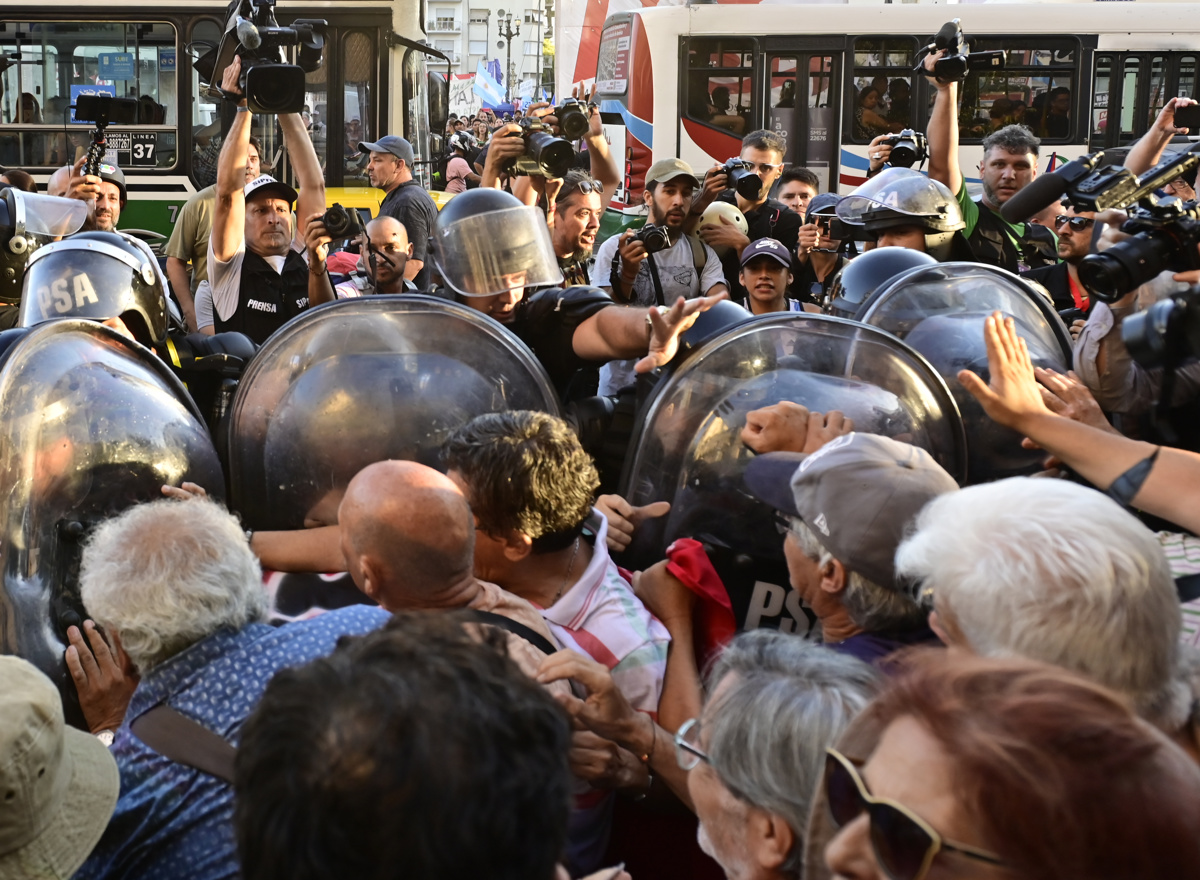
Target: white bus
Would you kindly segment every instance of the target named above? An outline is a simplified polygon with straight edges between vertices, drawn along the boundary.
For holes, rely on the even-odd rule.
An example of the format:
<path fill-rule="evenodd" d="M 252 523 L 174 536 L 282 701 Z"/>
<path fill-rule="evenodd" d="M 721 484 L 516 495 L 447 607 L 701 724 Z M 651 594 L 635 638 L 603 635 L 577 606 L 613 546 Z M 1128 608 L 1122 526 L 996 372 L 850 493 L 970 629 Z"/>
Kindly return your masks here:
<path fill-rule="evenodd" d="M 611 208 L 638 213 L 645 172 L 656 159 L 679 156 L 699 171 L 739 154 L 742 134 L 766 127 L 787 136 L 787 164 L 812 169 L 829 190 L 846 192 L 865 181 L 867 144 L 877 133 L 925 129 L 933 93 L 925 79 L 912 71 L 920 50 L 948 19 L 959 17 L 975 51 L 1002 49 L 1007 53 L 1004 70 L 969 75 L 960 90 L 961 164 L 969 186 L 976 185 L 981 140 L 990 129 L 1015 120 L 1029 125 L 1042 139 L 1041 167 L 1095 150 L 1127 145 L 1143 133 L 1170 96 L 1195 96 L 1200 40 L 1195 28 L 1195 4 L 1127 2 L 1041 2 L 968 5 L 852 3 L 847 5 L 737 4 L 660 7 L 610 15 L 602 31 L 596 75 L 597 91 L 613 143 L 626 157 L 625 181 Z"/>
<path fill-rule="evenodd" d="M 131 198 L 121 217 L 121 227 L 169 234 L 178 209 L 191 194 L 215 181 L 217 102 L 204 95 L 192 61 L 219 42 L 224 25 L 225 2 L 125 1 L 109 6 L 47 0 L 37 6 L 6 2 L 0 10 L 0 169 L 18 168 L 30 172 L 43 187 L 53 168 L 73 159 L 88 142 L 92 125 L 74 122 L 70 108 L 79 94 L 98 93 L 139 99 L 138 124 L 109 126 L 107 139 L 126 175 Z M 322 65 L 305 79 L 311 135 L 331 189 L 367 186 L 364 161 L 355 144 L 399 133 L 412 141 L 418 162 L 430 162 L 445 123 L 446 77 L 427 69 L 444 61 L 442 54 L 416 42 L 425 34 L 421 0 L 357 0 L 353 2 L 280 0 L 274 11 L 281 26 L 299 18 L 328 20 Z M 286 180 L 291 174 L 274 116 L 256 115 L 254 133 L 263 142 L 263 168 Z M 428 174 L 428 166 L 419 163 L 418 173 Z"/>

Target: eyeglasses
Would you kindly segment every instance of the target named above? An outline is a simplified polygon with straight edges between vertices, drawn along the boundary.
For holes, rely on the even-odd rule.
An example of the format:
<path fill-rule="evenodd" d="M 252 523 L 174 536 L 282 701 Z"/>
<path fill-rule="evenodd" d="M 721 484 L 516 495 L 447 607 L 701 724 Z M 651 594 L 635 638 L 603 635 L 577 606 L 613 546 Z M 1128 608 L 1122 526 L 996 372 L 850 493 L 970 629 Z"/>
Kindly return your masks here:
<path fill-rule="evenodd" d="M 1072 231 L 1080 232 L 1089 228 L 1093 225 L 1094 220 L 1090 218 L 1076 217 L 1068 217 L 1065 215 L 1058 215 L 1055 219 L 1054 223 L 1055 229 L 1059 229 L 1065 224 L 1069 225 Z"/>
<path fill-rule="evenodd" d="M 858 772 L 848 758 L 833 749 L 827 749 L 825 787 L 831 818 L 837 827 L 842 828 L 866 811 L 870 822 L 870 838 L 876 858 L 890 880 L 923 880 L 938 853 L 944 850 L 955 852 L 993 865 L 1004 865 L 999 857 L 984 850 L 947 840 L 911 810 L 896 802 L 871 796 Z"/>
<path fill-rule="evenodd" d="M 700 733 L 700 720 L 696 717 L 687 721 L 679 728 L 674 737 L 677 764 L 682 770 L 689 771 L 694 768 L 702 761 L 711 765 L 711 759 L 698 745 Z"/>
<path fill-rule="evenodd" d="M 601 196 L 603 188 L 599 182 L 592 180 L 585 179 L 577 181 L 566 183 L 562 188 L 556 198 L 557 200 L 561 200 L 573 194 L 577 191 L 583 194 L 589 194 L 594 193 Z"/>
<path fill-rule="evenodd" d="M 771 164 L 765 163 L 756 163 L 743 160 L 747 170 L 756 173 L 772 173 L 782 168 L 784 163 Z"/>

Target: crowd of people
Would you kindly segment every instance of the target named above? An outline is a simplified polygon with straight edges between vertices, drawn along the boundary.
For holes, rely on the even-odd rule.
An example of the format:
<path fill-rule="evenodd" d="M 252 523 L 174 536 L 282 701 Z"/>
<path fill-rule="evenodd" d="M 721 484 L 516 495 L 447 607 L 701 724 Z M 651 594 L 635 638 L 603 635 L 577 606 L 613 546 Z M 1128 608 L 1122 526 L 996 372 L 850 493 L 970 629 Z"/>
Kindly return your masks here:
<path fill-rule="evenodd" d="M 593 107 L 576 164 L 560 178 L 513 172 L 528 147 L 518 120 L 452 119 L 446 182 L 462 185 L 440 211 L 414 176 L 412 144 L 394 134 L 355 144 L 384 199 L 378 215 L 351 237 L 331 234 L 320 167 L 302 114 L 278 117 L 298 188 L 263 173 L 234 59 L 222 86 L 237 108 L 223 137 L 215 184 L 187 203 L 167 250 L 165 279 L 145 265 L 146 290 L 179 303 L 177 337 L 255 348 L 314 305 L 381 294 L 420 294 L 455 301 L 526 343 L 562 402 L 613 398 L 674 360 L 701 313 L 848 315 L 901 267 L 958 261 L 998 268 L 1073 340 L 1072 371 L 1036 368 L 1021 323 L 997 311 L 983 321 L 982 360 L 951 380 L 1019 448 L 1045 451 L 1044 473 L 963 485 L 912 432 L 870 433 L 833 405 L 820 412 L 788 399 L 746 412 L 738 431 L 740 472 L 725 490 L 774 513 L 767 540 L 787 573 L 778 601 L 812 624 L 807 634 L 738 620 L 706 546 L 683 538 L 631 571 L 626 551 L 651 521 L 672 513 L 666 498 L 639 505 L 610 492 L 575 420 L 519 408 L 481 414 L 446 428 L 435 461 L 376 460 L 345 481 L 326 520 L 302 532 L 251 531 L 201 486 L 186 481 L 108 518 L 86 534 L 76 578 L 85 618 L 67 628 L 63 662 L 88 731 L 68 726 L 61 691 L 30 659 L 0 656 L 0 876 L 16 878 L 521 878 L 727 877 L 731 880 L 999 878 L 1119 880 L 1200 875 L 1200 658 L 1182 606 L 1199 598 L 1199 435 L 1177 430 L 1162 444 L 1163 385 L 1181 425 L 1196 407 L 1194 358 L 1170 379 L 1132 358 L 1120 330 L 1130 316 L 1200 280 L 1200 272 L 1169 273 L 1109 304 L 1099 302 L 1077 271 L 1082 258 L 1122 239 L 1121 217 L 1057 205 L 1022 223 L 999 212 L 1038 175 L 1039 138 L 1023 124 L 998 125 L 984 141 L 981 196 L 971 197 L 958 157 L 958 85 L 933 78 L 928 174 L 888 166 L 890 123 L 863 88 L 862 124 L 884 129 L 871 144 L 869 181 L 847 197 L 827 192 L 809 170 L 785 168 L 786 141 L 775 131 L 745 133 L 738 165 L 697 169 L 674 157 L 654 162 L 640 182 L 647 224 L 596 243 L 601 217 L 622 179 Z M 51 177 L 49 194 L 89 203 L 84 246 L 110 251 L 128 195 L 120 169 L 104 163 L 95 177 L 76 162 Z M 349 596 L 288 623 L 273 622 L 265 570 L 345 572 Z M 1174 136 L 1175 98 L 1124 160 L 1135 174 L 1155 165 Z M 166 325 L 122 309 L 95 317 L 160 350 L 170 339 Z M 533 104 L 526 112 L 555 129 L 555 108 Z M 1164 196 L 1196 195 L 1181 179 Z"/>

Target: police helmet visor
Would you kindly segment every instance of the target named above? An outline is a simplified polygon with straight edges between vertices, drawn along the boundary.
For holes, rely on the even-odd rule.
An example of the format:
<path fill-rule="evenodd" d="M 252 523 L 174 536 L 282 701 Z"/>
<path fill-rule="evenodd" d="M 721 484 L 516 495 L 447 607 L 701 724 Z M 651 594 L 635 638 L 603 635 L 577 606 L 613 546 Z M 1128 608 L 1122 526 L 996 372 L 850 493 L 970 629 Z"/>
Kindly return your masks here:
<path fill-rule="evenodd" d="M 837 216 L 847 223 L 864 226 L 870 213 L 884 210 L 914 218 L 914 224 L 923 225 L 931 218 L 935 219 L 937 227 L 948 230 L 962 228 L 964 224 L 961 208 L 952 192 L 941 183 L 911 169 L 893 168 L 882 172 L 839 202 L 836 210 Z"/>
<path fill-rule="evenodd" d="M 500 294 L 516 289 L 560 285 L 563 280 L 547 225 L 539 209 L 532 205 L 478 214 L 461 219 L 435 231 L 435 260 L 444 282 L 457 293 L 466 296 L 486 296 Z"/>
<path fill-rule="evenodd" d="M 12 192 L 16 199 L 16 216 L 10 218 L 14 225 L 23 225 L 25 233 L 53 237 L 59 237 L 73 234 L 81 229 L 87 217 L 87 203 L 79 200 L 19 191 L 14 188 Z"/>

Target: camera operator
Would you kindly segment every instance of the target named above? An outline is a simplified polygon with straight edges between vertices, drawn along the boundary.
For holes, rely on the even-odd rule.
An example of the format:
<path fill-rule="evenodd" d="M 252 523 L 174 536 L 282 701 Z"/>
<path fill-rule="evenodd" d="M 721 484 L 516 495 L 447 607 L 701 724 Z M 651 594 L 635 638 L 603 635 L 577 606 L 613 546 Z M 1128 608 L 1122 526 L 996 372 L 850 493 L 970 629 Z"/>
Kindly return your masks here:
<path fill-rule="evenodd" d="M 1095 212 L 1077 211 L 1073 207 L 1059 208 L 1054 220 L 1054 228 L 1058 235 L 1057 254 L 1061 261 L 1057 264 L 1027 271 L 1023 276 L 1044 286 L 1051 295 L 1056 311 L 1077 310 L 1082 318 L 1087 316 L 1092 304 L 1092 293 L 1080 279 L 1078 273 L 1078 265 L 1092 250 Z"/>
<path fill-rule="evenodd" d="M 358 235 L 359 257 L 357 266 L 347 279 L 334 285 L 328 271 L 317 271 L 316 266 L 325 267 L 332 239 L 325 226 L 322 215 L 311 218 L 306 226 L 305 243 L 309 267 L 309 307 L 339 299 L 378 294 L 418 293 L 416 286 L 404 277 L 406 264 L 411 257 L 412 248 L 403 225 L 392 216 L 382 215 L 368 222 L 363 233 Z"/>
<path fill-rule="evenodd" d="M 808 204 L 804 225 L 799 232 L 798 256 L 802 256 L 799 273 L 794 279 L 791 286 L 796 295 L 794 300 L 819 306 L 826 301 L 830 286 L 838 273 L 849 261 L 841 252 L 843 241 L 831 237 L 831 225 L 835 217 L 835 208 L 840 199 L 835 193 L 824 193 L 813 198 Z"/>
<path fill-rule="evenodd" d="M 291 202 L 296 201 L 300 223 L 324 212 L 325 194 L 322 170 L 299 114 L 282 114 L 277 118 L 301 189 L 299 195 L 289 185 L 264 175 L 246 185 L 245 180 L 252 117 L 243 97 L 222 148 L 218 166 L 217 194 L 209 250 L 209 269 L 216 331 L 240 331 L 260 345 L 279 327 L 308 306 L 308 267 L 301 253 L 305 245 L 292 227 Z M 236 55 L 225 71 L 222 85 L 226 92 L 239 93 L 240 58 Z"/>
<path fill-rule="evenodd" d="M 978 201 L 970 198 L 958 162 L 959 143 L 958 102 L 959 82 L 944 82 L 933 75 L 934 64 L 948 53 L 943 49 L 927 55 L 924 64 L 928 80 L 937 90 L 927 132 L 929 148 L 929 177 L 946 185 L 959 201 L 966 226 L 964 232 L 976 260 L 1015 273 L 1054 264 L 1056 260 L 1054 236 L 1048 229 L 1030 223 L 1010 224 L 997 213 L 1001 206 L 1033 180 L 1037 173 L 1039 139 L 1021 125 L 1008 125 L 988 135 L 983 141 L 984 157 L 979 167 L 983 188 L 982 196 Z"/>
<path fill-rule="evenodd" d="M 371 154 L 366 171 L 371 186 L 383 189 L 386 194 L 378 214 L 392 216 L 403 224 L 413 245 L 413 257 L 408 262 L 405 275 L 420 289 L 427 289 L 432 282 L 431 274 L 425 267 L 429 238 L 439 210 L 430 196 L 413 176 L 414 151 L 410 143 L 402 137 L 387 135 L 375 143 L 358 143 L 358 151 Z"/>
<path fill-rule="evenodd" d="M 736 205 L 746 217 L 749 233 L 744 235 L 722 218 L 722 224 L 702 228 L 699 233 L 706 244 L 714 247 L 723 245 L 729 248 L 722 260 L 726 282 L 732 297 L 740 300 L 748 295 L 739 280 L 741 254 L 748 244 L 762 238 L 772 238 L 782 243 L 792 254 L 796 254 L 801 217 L 781 202 L 769 197 L 772 187 L 782 173 L 786 142 L 778 133 L 760 129 L 743 138 L 740 159 L 751 173 L 759 177 L 762 185 L 753 200 L 732 188 L 724 166 L 714 166 L 705 177 L 704 185 L 690 212 L 689 229 L 694 228 L 704 210 L 717 199 Z"/>
<path fill-rule="evenodd" d="M 81 231 L 115 231 L 122 211 L 127 201 L 127 193 L 124 174 L 118 167 L 105 161 L 99 165 L 99 176 L 85 174 L 82 167 L 87 160 L 85 155 L 74 164 L 68 186 L 67 197 L 87 202 L 89 206 L 89 214 Z"/>

